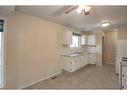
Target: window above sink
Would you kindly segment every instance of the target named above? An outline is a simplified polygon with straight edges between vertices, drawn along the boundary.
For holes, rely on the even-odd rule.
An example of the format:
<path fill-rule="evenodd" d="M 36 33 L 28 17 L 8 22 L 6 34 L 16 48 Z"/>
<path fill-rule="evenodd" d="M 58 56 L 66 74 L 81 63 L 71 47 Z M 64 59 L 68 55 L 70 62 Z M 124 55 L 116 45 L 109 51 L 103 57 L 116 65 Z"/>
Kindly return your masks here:
<path fill-rule="evenodd" d="M 73 33 L 72 38 L 72 44 L 70 44 L 70 47 L 73 48 L 80 48 L 81 46 L 81 36 L 82 35 L 78 34 Z"/>

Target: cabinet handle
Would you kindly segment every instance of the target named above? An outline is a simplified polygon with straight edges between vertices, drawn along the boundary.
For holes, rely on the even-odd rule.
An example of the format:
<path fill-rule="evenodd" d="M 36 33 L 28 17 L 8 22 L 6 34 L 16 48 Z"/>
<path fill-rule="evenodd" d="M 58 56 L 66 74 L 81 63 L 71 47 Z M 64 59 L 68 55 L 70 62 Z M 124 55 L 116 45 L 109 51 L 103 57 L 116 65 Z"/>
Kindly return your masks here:
<path fill-rule="evenodd" d="M 74 61 L 77 62 L 77 61 L 78 60 Z"/>
<path fill-rule="evenodd" d="M 70 62 L 71 64 L 73 63 L 71 62 Z"/>

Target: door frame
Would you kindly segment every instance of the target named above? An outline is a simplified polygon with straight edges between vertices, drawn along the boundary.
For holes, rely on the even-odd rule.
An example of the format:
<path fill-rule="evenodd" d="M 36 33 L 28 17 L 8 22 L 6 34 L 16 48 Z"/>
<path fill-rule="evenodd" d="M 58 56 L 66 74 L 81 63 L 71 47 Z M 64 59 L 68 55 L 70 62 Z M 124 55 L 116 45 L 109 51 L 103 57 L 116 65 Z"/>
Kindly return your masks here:
<path fill-rule="evenodd" d="M 6 50 L 7 38 L 6 40 L 7 36 L 7 19 L 3 17 L 0 17 L 0 19 L 4 20 L 4 26 L 3 24 L 4 28 L 3 29 L 2 40 L 3 38 L 2 43 L 2 51 L 3 49 L 2 56 L 2 77 L 3 75 L 2 80 L 2 86 L 0 88 L 6 88 Z"/>
<path fill-rule="evenodd" d="M 116 35 L 116 58 L 115 69 L 115 73 L 118 74 L 116 67 L 117 68 L 116 64 L 117 66 L 118 62 L 118 29 L 115 31 L 117 32 Z"/>

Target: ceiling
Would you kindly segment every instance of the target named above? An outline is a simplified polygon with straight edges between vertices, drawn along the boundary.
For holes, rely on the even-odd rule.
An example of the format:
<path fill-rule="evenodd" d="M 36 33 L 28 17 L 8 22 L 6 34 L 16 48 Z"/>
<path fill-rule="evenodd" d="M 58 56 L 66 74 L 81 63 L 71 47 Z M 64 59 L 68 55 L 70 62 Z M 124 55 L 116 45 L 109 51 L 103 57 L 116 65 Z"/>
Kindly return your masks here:
<path fill-rule="evenodd" d="M 5 17 L 12 16 L 14 12 L 15 8 L 15 6 L 0 6 L 0 16 Z"/>
<path fill-rule="evenodd" d="M 90 11 L 90 15 L 85 16 L 84 14 L 79 14 L 75 11 L 77 10 L 72 11 L 70 14 L 66 14 L 62 13 L 70 6 L 16 6 L 15 9 L 16 11 L 20 11 L 28 14 L 31 15 L 38 17 L 55 22 L 56 23 L 62 24 L 79 30 L 82 31 L 94 31 L 99 29 L 103 29 L 100 26 L 101 23 L 105 21 L 109 21 L 111 22 L 111 26 L 108 28 L 106 29 L 114 28 L 127 24 L 127 6 L 90 6 L 92 7 Z"/>

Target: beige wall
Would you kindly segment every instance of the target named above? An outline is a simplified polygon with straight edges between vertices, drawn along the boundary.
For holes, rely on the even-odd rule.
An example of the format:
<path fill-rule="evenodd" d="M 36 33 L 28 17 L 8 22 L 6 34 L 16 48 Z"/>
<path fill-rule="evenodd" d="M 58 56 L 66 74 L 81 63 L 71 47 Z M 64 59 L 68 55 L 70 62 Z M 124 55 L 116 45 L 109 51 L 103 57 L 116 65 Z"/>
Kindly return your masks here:
<path fill-rule="evenodd" d="M 59 40 L 57 40 L 61 38 L 57 36 L 64 30 L 63 26 L 50 22 L 46 21 L 42 19 L 31 16 L 21 13 L 16 12 L 14 16 L 7 19 L 8 20 L 7 37 L 7 49 L 6 47 L 7 52 L 6 56 L 7 56 L 6 70 L 7 74 L 6 83 L 7 88 L 20 88 L 38 80 L 47 78 L 48 77 L 61 71 L 60 62 L 60 55 L 59 57 L 60 51 L 60 46 L 61 44 Z"/>
<path fill-rule="evenodd" d="M 14 16 L 7 18 L 7 46 L 6 50 L 7 52 L 6 57 L 7 55 L 6 61 L 7 59 L 6 66 L 6 87 L 9 88 L 21 88 L 35 82 L 39 80 L 42 80 L 49 77 L 53 75 L 61 72 L 61 49 L 63 49 L 62 42 L 62 32 L 66 29 L 65 26 L 48 21 L 44 20 L 43 19 L 31 16 L 28 15 L 20 12 L 16 12 L 14 15 Z M 72 32 L 80 33 L 81 35 L 81 32 L 77 30 L 70 28 Z M 65 47 L 66 48 L 69 46 Z"/>
<path fill-rule="evenodd" d="M 118 30 L 118 40 L 121 39 L 127 39 L 127 26 L 122 26 L 124 27 L 119 27 Z"/>
<path fill-rule="evenodd" d="M 117 37 L 117 32 L 105 31 L 107 32 L 104 32 L 103 46 L 103 63 L 115 64 L 116 62 L 116 51 Z"/>

